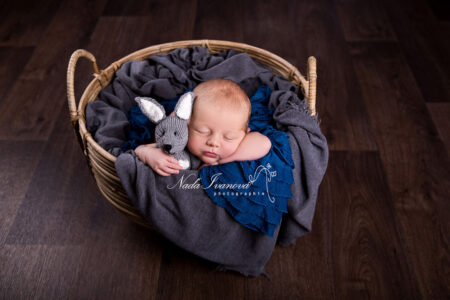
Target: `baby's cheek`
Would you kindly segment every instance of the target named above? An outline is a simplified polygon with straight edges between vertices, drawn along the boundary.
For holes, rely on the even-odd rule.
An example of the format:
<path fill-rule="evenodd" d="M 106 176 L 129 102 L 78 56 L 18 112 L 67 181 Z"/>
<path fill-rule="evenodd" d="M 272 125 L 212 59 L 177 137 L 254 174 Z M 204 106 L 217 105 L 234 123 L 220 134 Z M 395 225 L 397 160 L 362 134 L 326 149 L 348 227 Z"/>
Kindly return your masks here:
<path fill-rule="evenodd" d="M 237 149 L 239 145 L 238 143 L 227 143 L 224 148 L 223 158 L 227 157 L 233 154 Z"/>
<path fill-rule="evenodd" d="M 189 151 L 194 154 L 197 154 L 198 150 L 198 142 L 197 142 L 195 137 L 189 137 L 187 145 Z"/>

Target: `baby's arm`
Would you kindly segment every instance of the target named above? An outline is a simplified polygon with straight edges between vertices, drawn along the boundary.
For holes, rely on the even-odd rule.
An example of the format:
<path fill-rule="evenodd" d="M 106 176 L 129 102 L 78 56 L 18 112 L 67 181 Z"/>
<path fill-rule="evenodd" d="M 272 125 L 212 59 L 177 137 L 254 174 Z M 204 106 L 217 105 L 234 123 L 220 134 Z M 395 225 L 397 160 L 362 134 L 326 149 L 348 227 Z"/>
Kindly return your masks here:
<path fill-rule="evenodd" d="M 150 166 L 157 173 L 162 176 L 168 176 L 172 174 L 178 174 L 182 168 L 174 157 L 168 154 L 164 153 L 161 149 L 156 147 L 156 144 L 139 145 L 135 150 L 137 157 L 144 163 Z"/>
<path fill-rule="evenodd" d="M 236 161 L 255 160 L 260 158 L 266 155 L 270 151 L 271 145 L 271 141 L 267 137 L 263 135 L 258 132 L 249 132 L 244 138 L 239 145 L 236 151 L 231 155 L 218 161 L 219 164 L 227 163 L 232 161 Z"/>

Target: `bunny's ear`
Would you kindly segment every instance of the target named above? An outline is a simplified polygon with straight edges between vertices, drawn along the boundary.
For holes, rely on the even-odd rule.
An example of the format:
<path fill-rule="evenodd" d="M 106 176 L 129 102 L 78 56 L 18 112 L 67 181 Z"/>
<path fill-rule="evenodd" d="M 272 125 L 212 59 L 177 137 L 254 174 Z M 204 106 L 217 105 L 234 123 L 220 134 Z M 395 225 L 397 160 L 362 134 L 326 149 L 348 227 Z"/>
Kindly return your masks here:
<path fill-rule="evenodd" d="M 138 103 L 141 110 L 144 114 L 144 115 L 148 117 L 150 121 L 157 124 L 165 118 L 165 111 L 164 107 L 155 100 L 155 99 L 147 97 L 136 97 L 135 100 Z"/>
<path fill-rule="evenodd" d="M 190 118 L 192 110 L 192 108 L 194 100 L 194 95 L 192 92 L 188 92 L 180 97 L 179 101 L 178 101 L 174 110 L 176 116 L 181 119 L 186 120 Z"/>

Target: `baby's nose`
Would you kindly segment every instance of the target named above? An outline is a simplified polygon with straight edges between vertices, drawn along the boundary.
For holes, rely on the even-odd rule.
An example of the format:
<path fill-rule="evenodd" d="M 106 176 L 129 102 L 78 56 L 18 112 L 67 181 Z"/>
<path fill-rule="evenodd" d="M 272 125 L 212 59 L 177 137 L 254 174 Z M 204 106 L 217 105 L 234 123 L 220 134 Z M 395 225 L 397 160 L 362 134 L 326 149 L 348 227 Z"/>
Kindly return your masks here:
<path fill-rule="evenodd" d="M 210 146 L 214 147 L 218 147 L 219 145 L 217 138 L 213 137 L 209 138 L 207 141 L 207 145 Z"/>

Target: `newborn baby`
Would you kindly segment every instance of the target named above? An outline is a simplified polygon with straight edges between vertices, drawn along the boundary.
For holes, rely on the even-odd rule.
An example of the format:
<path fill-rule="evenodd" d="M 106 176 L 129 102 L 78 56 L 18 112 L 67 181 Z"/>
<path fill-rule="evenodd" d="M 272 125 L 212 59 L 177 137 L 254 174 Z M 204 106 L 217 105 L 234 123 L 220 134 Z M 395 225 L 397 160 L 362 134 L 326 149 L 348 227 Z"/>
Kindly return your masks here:
<path fill-rule="evenodd" d="M 188 124 L 189 129 L 188 150 L 203 162 L 203 166 L 227 163 L 233 161 L 255 160 L 265 156 L 271 148 L 271 142 L 267 137 L 257 132 L 250 132 L 248 126 L 251 110 L 251 104 L 245 92 L 234 81 L 223 79 L 213 79 L 199 84 L 194 90 L 195 99 L 192 114 Z M 134 151 L 140 160 L 148 165 L 160 175 L 165 176 L 172 174 L 178 174 L 182 168 L 176 159 L 164 152 L 154 144 L 138 146 Z"/>

